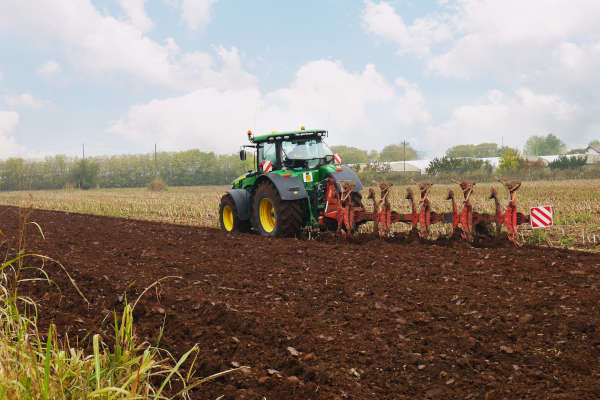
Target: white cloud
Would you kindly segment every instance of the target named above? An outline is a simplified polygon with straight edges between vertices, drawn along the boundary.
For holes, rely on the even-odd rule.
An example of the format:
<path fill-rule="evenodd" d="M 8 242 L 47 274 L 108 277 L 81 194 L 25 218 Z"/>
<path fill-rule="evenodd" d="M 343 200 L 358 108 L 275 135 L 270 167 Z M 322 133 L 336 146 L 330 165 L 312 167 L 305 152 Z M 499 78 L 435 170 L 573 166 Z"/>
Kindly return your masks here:
<path fill-rule="evenodd" d="M 600 11 L 600 3 L 596 0 L 579 0 L 577 4 L 564 0 L 459 0 L 439 2 L 440 6 L 436 11 L 407 25 L 389 2 L 366 0 L 363 12 L 365 30 L 398 45 L 398 53 L 413 53 L 423 60 L 428 71 L 445 78 L 462 80 L 465 85 L 473 84 L 482 89 L 491 82 L 501 89 L 502 101 L 474 101 L 475 105 L 455 106 L 453 116 L 446 122 L 437 121 L 428 131 L 423 147 L 430 147 L 427 141 L 440 147 L 453 144 L 447 138 L 463 143 L 478 142 L 477 137 L 498 141 L 502 135 L 512 141 L 512 145 L 522 144 L 528 135 L 552 132 L 559 133 L 569 145 L 582 144 L 593 137 L 600 106 L 596 89 L 600 83 L 600 24 L 596 21 Z M 490 91 L 492 97 L 497 96 L 498 91 Z"/>
<path fill-rule="evenodd" d="M 211 7 L 219 0 L 181 0 L 181 6 L 182 18 L 190 30 L 196 30 L 207 25 L 211 18 Z"/>
<path fill-rule="evenodd" d="M 331 132 L 330 142 L 336 144 L 348 143 L 367 148 L 381 147 L 391 142 L 399 142 L 406 136 L 407 128 L 428 122 L 429 116 L 417 87 L 406 84 L 404 80 L 398 79 L 395 85 L 387 81 L 376 69 L 374 65 L 368 64 L 362 72 L 355 73 L 346 70 L 341 63 L 324 60 L 318 60 L 306 64 L 299 69 L 294 80 L 290 86 L 267 94 L 258 119 L 263 130 L 267 131 L 279 127 L 307 125 L 313 127 L 324 127 Z"/>
<path fill-rule="evenodd" d="M 402 54 L 407 53 L 414 53 L 418 55 L 426 55 L 430 53 L 430 47 L 434 44 L 445 41 L 451 38 L 451 33 L 449 27 L 443 20 L 439 21 L 432 17 L 428 17 L 416 19 L 411 25 L 406 25 L 402 17 L 398 15 L 391 5 L 383 1 L 376 3 L 370 0 L 366 0 L 364 9 L 362 15 L 363 24 L 366 30 L 393 42 L 398 46 L 398 53 Z"/>
<path fill-rule="evenodd" d="M 16 143 L 15 139 L 12 135 L 19 122 L 19 117 L 18 113 L 10 111 L 4 111 L 0 110 L 0 159 L 3 159 L 22 155 L 25 151 L 24 147 Z"/>
<path fill-rule="evenodd" d="M 141 79 L 159 84 L 173 84 L 173 67 L 168 48 L 146 37 L 140 29 L 125 21 L 120 21 L 111 16 L 101 14 L 89 0 L 74 1 L 68 0 L 37 0 L 34 6 L 31 1 L 8 0 L 0 2 L 0 29 L 13 36 L 19 34 L 37 41 L 46 40 L 56 42 L 62 47 L 72 63 L 80 68 L 97 74 L 114 71 L 119 72 L 123 71 Z"/>
<path fill-rule="evenodd" d="M 220 68 L 217 67 L 214 57 L 207 53 L 199 52 L 195 52 L 185 53 L 180 60 L 180 70 L 181 70 L 179 86 L 184 88 L 197 87 L 206 87 L 220 89 L 242 89 L 250 87 L 254 87 L 258 84 L 256 77 L 244 70 L 239 53 L 237 48 L 226 49 L 220 46 L 215 49 L 220 64 Z"/>
<path fill-rule="evenodd" d="M 376 3 L 371 0 L 366 0 L 362 18 L 367 31 L 397 44 L 399 53 L 415 53 L 426 57 L 428 68 L 442 76 L 464 78 L 491 75 L 521 85 L 530 85 L 539 80 L 556 74 L 566 63 L 575 68 L 580 64 L 599 65 L 599 51 L 585 52 L 588 48 L 596 49 L 600 43 L 600 26 L 597 22 L 597 17 L 600 13 L 600 3 L 596 0 L 579 0 L 575 6 L 571 1 L 559 0 L 531 0 L 524 2 L 520 0 L 458 0 L 443 2 L 439 11 L 417 19 L 410 25 L 405 24 L 404 20 L 389 3 L 382 1 Z M 562 58 L 576 55 L 569 50 L 568 46 L 581 47 L 582 52 L 576 58 Z M 431 50 L 434 44 L 444 45 Z"/>
<path fill-rule="evenodd" d="M 241 142 L 245 130 L 251 127 L 255 108 L 260 101 L 260 93 L 257 89 L 221 90 L 212 89 L 198 89 L 186 95 L 159 100 L 154 100 L 148 103 L 131 107 L 126 116 L 110 126 L 109 131 L 122 135 L 137 143 L 156 142 L 162 150 L 178 150 L 196 147 L 209 151 L 233 152 Z M 240 143 L 235 142 L 237 136 Z"/>
<path fill-rule="evenodd" d="M 173 38 L 167 38 L 162 44 L 145 35 L 146 24 L 139 21 L 144 21 L 143 1 L 129 1 L 120 3 L 129 11 L 131 21 L 125 21 L 99 12 L 89 0 L 72 1 L 68 0 L 37 0 L 34 5 L 31 1 L 5 0 L 0 2 L 0 37 L 4 34 L 9 38 L 19 34 L 36 42 L 58 43 L 60 47 L 76 70 L 88 72 L 100 78 L 110 73 L 125 73 L 145 82 L 177 89 L 190 89 L 190 77 L 197 87 L 204 85 L 200 78 L 211 71 L 201 71 L 195 75 L 182 60 L 188 59 L 189 53 L 181 53 Z M 57 66 L 48 64 L 47 68 L 49 73 Z"/>
<path fill-rule="evenodd" d="M 419 143 L 422 147 L 427 145 L 438 154 L 443 153 L 447 148 L 459 144 L 490 142 L 499 143 L 503 140 L 505 144 L 521 147 L 530 135 L 544 135 L 551 132 L 563 139 L 572 135 L 571 129 L 578 127 L 577 132 L 581 135 L 583 128 L 578 123 L 581 110 L 578 106 L 569 103 L 555 95 L 547 95 L 536 93 L 527 88 L 520 88 L 510 95 L 498 90 L 489 91 L 486 99 L 479 104 L 459 106 L 454 110 L 450 119 L 441 124 L 429 126 Z"/>
<path fill-rule="evenodd" d="M 427 123 L 430 117 L 418 88 L 400 78 L 394 83 L 387 82 L 373 65 L 367 65 L 362 72 L 355 73 L 347 71 L 340 63 L 324 60 L 318 60 L 306 64 L 298 70 L 295 79 L 289 87 L 262 94 L 256 86 L 248 85 L 242 88 L 199 89 L 182 96 L 168 98 L 134 106 L 118 121 L 111 124 L 109 131 L 120 134 L 140 143 L 155 141 L 164 149 L 172 150 L 194 147 L 207 151 L 232 152 L 245 141 L 245 131 L 250 128 L 258 132 L 295 129 L 303 125 L 308 127 L 330 129 L 330 143 L 348 143 L 369 148 L 380 147 L 390 142 L 403 140 L 407 128 L 415 128 Z"/>
<path fill-rule="evenodd" d="M 153 23 L 146 13 L 144 6 L 146 0 L 118 0 L 118 2 L 128 17 L 131 23 L 142 32 L 146 32 L 152 29 L 154 25 Z"/>
<path fill-rule="evenodd" d="M 38 67 L 36 71 L 38 75 L 48 80 L 52 79 L 58 75 L 62 72 L 62 68 L 59 63 L 54 60 L 49 60 L 44 63 Z"/>
<path fill-rule="evenodd" d="M 3 96 L 4 103 L 8 106 L 13 107 L 24 107 L 28 108 L 37 109 L 42 108 L 47 102 L 39 99 L 35 97 L 29 93 L 24 93 L 17 95 L 7 95 Z"/>

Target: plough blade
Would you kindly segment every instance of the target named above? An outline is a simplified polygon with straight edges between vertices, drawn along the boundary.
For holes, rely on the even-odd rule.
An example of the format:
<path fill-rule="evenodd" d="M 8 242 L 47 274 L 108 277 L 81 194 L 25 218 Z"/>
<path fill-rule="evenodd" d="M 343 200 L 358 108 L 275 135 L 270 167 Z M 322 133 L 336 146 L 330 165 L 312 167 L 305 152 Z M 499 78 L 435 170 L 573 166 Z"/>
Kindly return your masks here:
<path fill-rule="evenodd" d="M 506 226 L 508 233 L 508 237 L 510 241 L 514 242 L 517 231 L 517 226 L 521 224 L 529 223 L 530 219 L 529 215 L 522 214 L 517 211 L 517 204 L 515 199 L 516 195 L 516 191 L 520 188 L 522 182 L 516 181 L 509 181 L 499 178 L 496 179 L 505 186 L 508 192 L 508 204 L 505 211 L 502 207 L 498 198 L 496 189 L 492 186 L 490 198 L 495 201 L 496 213 L 495 218 L 497 235 L 498 233 L 499 235 L 502 225 Z"/>
<path fill-rule="evenodd" d="M 418 202 L 412 189 L 408 187 L 405 198 L 411 203 L 411 213 L 399 213 L 391 209 L 389 198 L 393 184 L 389 182 L 375 182 L 379 189 L 379 200 L 374 188 L 369 189 L 368 199 L 372 201 L 372 211 L 365 210 L 360 201 L 353 197 L 354 182 L 328 182 L 327 193 L 327 203 L 324 216 L 337 221 L 337 233 L 345 237 L 354 232 L 358 224 L 368 221 L 374 221 L 374 233 L 382 237 L 390 235 L 392 224 L 401 222 L 410 225 L 412 231 L 417 233 L 420 238 L 428 238 L 431 225 L 439 223 L 451 224 L 453 232 L 459 231 L 462 238 L 470 241 L 483 230 L 494 222 L 496 226 L 496 236 L 500 233 L 502 226 L 506 226 L 509 240 L 514 242 L 517 232 L 518 225 L 528 223 L 530 216 L 517 212 L 516 191 L 521 187 L 521 182 L 498 179 L 506 188 L 509 194 L 508 204 L 505 210 L 500 203 L 496 189 L 492 186 L 490 198 L 495 201 L 496 215 L 475 212 L 470 200 L 476 182 L 465 180 L 457 182 L 463 193 L 462 207 L 459 211 L 453 190 L 448 191 L 447 200 L 451 201 L 451 212 L 437 213 L 432 210 L 428 195 L 433 184 L 429 182 L 422 182 L 418 184 L 419 194 Z"/>

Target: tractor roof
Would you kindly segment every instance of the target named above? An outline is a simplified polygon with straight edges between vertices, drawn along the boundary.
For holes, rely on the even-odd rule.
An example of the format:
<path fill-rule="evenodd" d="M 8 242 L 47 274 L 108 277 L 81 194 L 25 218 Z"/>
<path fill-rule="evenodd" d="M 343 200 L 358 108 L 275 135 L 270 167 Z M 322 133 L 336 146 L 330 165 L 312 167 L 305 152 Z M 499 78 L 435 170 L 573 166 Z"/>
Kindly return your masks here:
<path fill-rule="evenodd" d="M 253 142 L 261 142 L 274 138 L 271 140 L 280 139 L 288 139 L 292 137 L 312 136 L 317 135 L 324 135 L 328 132 L 326 130 L 318 129 L 312 130 L 304 130 L 283 132 L 279 132 L 275 131 L 271 133 L 252 137 L 249 139 Z"/>

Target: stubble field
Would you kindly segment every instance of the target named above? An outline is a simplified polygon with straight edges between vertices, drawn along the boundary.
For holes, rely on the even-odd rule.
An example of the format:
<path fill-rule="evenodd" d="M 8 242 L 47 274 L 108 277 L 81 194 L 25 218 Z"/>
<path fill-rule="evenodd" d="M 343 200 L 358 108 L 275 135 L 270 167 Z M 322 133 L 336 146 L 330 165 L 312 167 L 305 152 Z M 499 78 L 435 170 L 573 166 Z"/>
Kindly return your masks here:
<path fill-rule="evenodd" d="M 0 204 L 99 215 L 210 227 L 218 227 L 218 209 L 220 198 L 229 186 L 203 186 L 199 187 L 172 187 L 163 192 L 151 192 L 144 188 L 132 189 L 99 189 L 86 191 L 68 190 L 0 192 Z M 528 214 L 531 206 L 553 205 L 555 227 L 534 231 L 527 225 L 520 226 L 519 243 L 596 251 L 600 251 L 600 180 L 571 180 L 567 181 L 546 181 L 524 182 L 517 195 L 519 211 Z M 458 195 L 460 191 L 457 185 L 434 185 L 429 196 L 435 212 L 451 212 L 450 202 L 445 199 L 448 189 L 453 189 Z M 488 199 L 491 184 L 476 184 L 472 201 L 475 212 L 494 213 L 494 202 Z M 391 199 L 393 209 L 402 212 L 410 212 L 409 202 L 403 198 L 408 186 L 393 186 Z M 437 224 L 432 231 L 432 238 L 450 234 L 450 225 Z M 499 184 L 493 184 L 497 188 L 502 199 L 506 199 L 506 190 Z M 394 231 L 408 231 L 408 225 L 395 224 Z M 364 199 L 365 204 L 369 209 L 370 203 Z M 366 200 L 366 189 L 362 196 Z M 369 224 L 362 230 L 369 230 Z"/>

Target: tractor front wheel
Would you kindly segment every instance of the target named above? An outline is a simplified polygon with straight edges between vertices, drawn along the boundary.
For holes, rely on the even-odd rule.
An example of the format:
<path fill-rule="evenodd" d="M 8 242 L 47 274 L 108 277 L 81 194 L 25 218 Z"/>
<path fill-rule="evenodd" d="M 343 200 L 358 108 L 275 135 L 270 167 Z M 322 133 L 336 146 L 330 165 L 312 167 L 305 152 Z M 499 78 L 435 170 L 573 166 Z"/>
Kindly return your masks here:
<path fill-rule="evenodd" d="M 302 226 L 302 208 L 299 201 L 286 201 L 282 200 L 276 188 L 269 182 L 262 182 L 258 187 L 255 193 L 254 200 L 254 229 L 264 236 L 276 236 L 280 237 L 295 236 L 300 230 Z"/>
<path fill-rule="evenodd" d="M 228 232 L 236 231 L 243 232 L 250 232 L 250 225 L 249 221 L 244 221 L 240 220 L 236 205 L 231 195 L 227 194 L 221 198 L 219 210 L 219 219 L 220 225 L 222 229 Z"/>

